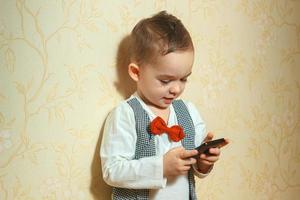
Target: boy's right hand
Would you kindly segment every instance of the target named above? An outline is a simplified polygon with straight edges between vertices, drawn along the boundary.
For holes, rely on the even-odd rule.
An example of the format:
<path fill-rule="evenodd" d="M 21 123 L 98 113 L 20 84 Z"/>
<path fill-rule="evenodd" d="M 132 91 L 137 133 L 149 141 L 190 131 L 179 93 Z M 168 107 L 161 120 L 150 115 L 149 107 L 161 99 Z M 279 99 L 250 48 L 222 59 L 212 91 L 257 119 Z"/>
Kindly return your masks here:
<path fill-rule="evenodd" d="M 185 147 L 177 147 L 168 151 L 163 157 L 163 169 L 164 177 L 175 176 L 187 174 L 187 173 L 191 167 L 191 165 L 196 163 L 196 159 L 192 157 L 198 154 L 197 150 L 187 150 L 183 148 Z"/>

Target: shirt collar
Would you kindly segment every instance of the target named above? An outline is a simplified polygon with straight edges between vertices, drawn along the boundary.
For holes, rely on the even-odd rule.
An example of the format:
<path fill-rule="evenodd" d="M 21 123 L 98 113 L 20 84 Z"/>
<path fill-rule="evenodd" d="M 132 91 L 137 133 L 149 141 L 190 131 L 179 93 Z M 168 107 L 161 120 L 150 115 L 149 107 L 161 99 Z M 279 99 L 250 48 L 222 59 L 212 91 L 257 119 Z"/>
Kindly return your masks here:
<path fill-rule="evenodd" d="M 154 113 L 145 103 L 140 97 L 136 91 L 135 93 L 131 95 L 130 99 L 133 98 L 137 98 L 137 99 L 141 104 L 143 108 L 148 114 L 150 118 L 151 121 L 158 116 L 154 114 Z M 169 117 L 168 122 L 167 124 L 169 125 L 173 125 L 174 123 L 175 112 L 172 103 L 170 106 L 170 113 Z"/>

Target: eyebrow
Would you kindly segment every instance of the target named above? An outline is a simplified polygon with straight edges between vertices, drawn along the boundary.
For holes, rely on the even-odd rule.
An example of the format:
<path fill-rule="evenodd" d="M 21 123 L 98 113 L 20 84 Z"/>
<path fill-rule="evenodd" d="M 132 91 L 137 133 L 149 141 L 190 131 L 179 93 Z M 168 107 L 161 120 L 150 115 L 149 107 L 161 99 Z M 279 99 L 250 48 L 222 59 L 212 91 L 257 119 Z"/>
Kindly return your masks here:
<path fill-rule="evenodd" d="M 159 75 L 158 78 L 161 78 L 172 79 L 177 77 L 171 75 L 165 74 L 161 74 L 163 75 Z M 179 79 L 183 79 L 188 77 L 193 73 L 191 72 L 189 73 L 183 77 Z"/>

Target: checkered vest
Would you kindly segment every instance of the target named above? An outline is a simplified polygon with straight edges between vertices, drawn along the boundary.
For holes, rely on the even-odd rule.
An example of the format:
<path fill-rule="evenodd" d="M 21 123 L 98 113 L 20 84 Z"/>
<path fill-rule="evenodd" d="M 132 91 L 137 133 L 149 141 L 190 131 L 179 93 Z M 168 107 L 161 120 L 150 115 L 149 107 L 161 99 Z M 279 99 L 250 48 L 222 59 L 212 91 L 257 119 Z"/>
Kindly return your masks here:
<path fill-rule="evenodd" d="M 137 139 L 134 159 L 139 159 L 144 157 L 155 156 L 156 154 L 154 135 L 151 134 L 149 125 L 150 123 L 150 119 L 146 111 L 142 107 L 142 106 L 136 98 L 129 99 L 127 102 L 131 107 L 134 111 L 136 126 Z M 178 124 L 184 128 L 185 137 L 182 141 L 182 144 L 186 149 L 191 150 L 195 148 L 194 142 L 195 136 L 195 130 L 192 119 L 190 115 L 186 106 L 182 100 L 173 100 L 173 105 L 177 118 Z M 114 187 L 112 191 L 112 200 L 149 200 L 149 189 L 132 189 L 120 188 Z M 197 200 L 195 189 L 195 185 L 194 176 L 192 170 L 189 170 L 188 174 L 189 188 L 189 200 Z"/>

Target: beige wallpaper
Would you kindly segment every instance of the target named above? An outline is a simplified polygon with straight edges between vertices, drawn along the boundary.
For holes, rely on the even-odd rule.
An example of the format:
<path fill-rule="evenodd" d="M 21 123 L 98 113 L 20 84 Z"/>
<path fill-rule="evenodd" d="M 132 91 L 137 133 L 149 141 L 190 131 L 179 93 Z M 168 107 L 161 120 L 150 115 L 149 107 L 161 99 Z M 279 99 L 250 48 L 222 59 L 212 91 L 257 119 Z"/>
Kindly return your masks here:
<path fill-rule="evenodd" d="M 0 200 L 21 200 L 109 199 L 111 189 L 102 181 L 98 154 L 103 122 L 110 109 L 132 91 L 132 83 L 120 74 L 121 68 L 126 61 L 126 40 L 122 41 L 139 19 L 149 16 L 161 10 L 166 10 L 182 19 L 191 33 L 196 47 L 196 59 L 192 76 L 183 97 L 192 101 L 196 104 L 207 124 L 208 130 L 213 131 L 217 137 L 229 137 L 232 143 L 222 151 L 222 157 L 209 177 L 196 181 L 199 199 L 212 200 L 235 199 L 273 199 L 295 200 L 300 198 L 300 25 L 300 0 L 198 0 L 176 1 L 158 0 L 154 1 L 130 0 L 125 1 L 83 0 L 0 0 Z"/>

